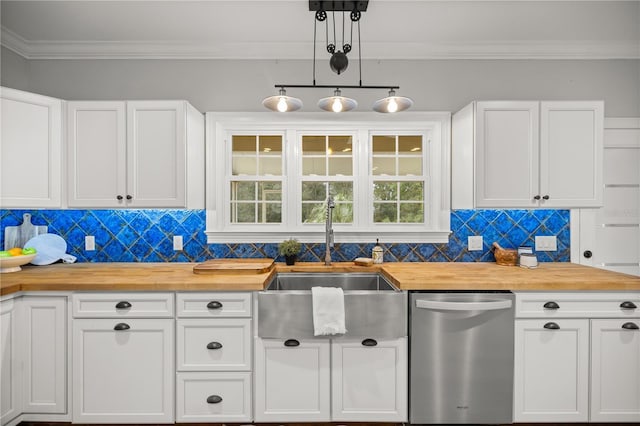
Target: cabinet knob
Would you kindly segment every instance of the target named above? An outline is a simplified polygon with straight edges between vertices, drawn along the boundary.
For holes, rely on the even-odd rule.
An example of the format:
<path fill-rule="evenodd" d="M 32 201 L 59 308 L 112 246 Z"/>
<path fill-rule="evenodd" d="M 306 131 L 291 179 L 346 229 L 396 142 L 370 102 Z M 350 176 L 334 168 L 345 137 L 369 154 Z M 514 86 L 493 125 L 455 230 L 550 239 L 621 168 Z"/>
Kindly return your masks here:
<path fill-rule="evenodd" d="M 547 200 L 550 198 L 549 195 L 544 195 L 542 198 L 542 199 Z"/>
<path fill-rule="evenodd" d="M 130 326 L 128 324 L 124 323 L 119 323 L 114 326 L 114 330 L 117 331 L 122 331 L 129 330 L 130 328 Z"/>
<path fill-rule="evenodd" d="M 121 195 L 117 195 L 117 197 L 116 197 L 118 201 L 119 201 L 123 200 L 123 196 Z"/>
<path fill-rule="evenodd" d="M 116 309 L 127 309 L 132 307 L 131 303 L 130 303 L 127 301 L 119 301 L 115 306 Z"/>
<path fill-rule="evenodd" d="M 632 322 L 627 322 L 622 325 L 622 327 L 623 329 L 628 330 L 638 330 L 640 327 L 636 324 Z"/>
<path fill-rule="evenodd" d="M 621 303 L 619 307 L 623 309 L 635 309 L 638 307 L 631 301 L 625 301 Z"/>
<path fill-rule="evenodd" d="M 541 196 L 540 195 L 536 195 L 532 198 L 534 198 L 534 200 L 540 200 L 541 198 Z"/>
<path fill-rule="evenodd" d="M 545 326 L 542 326 L 546 329 L 552 330 L 556 330 L 560 329 L 560 327 L 557 323 L 553 322 L 549 322 L 543 325 Z"/>
<path fill-rule="evenodd" d="M 289 339 L 284 342 L 284 346 L 289 347 L 296 347 L 300 345 L 300 343 L 298 340 L 294 339 Z"/>
<path fill-rule="evenodd" d="M 583 252 L 583 256 L 588 259 L 592 257 L 593 253 L 589 250 L 586 250 Z"/>
<path fill-rule="evenodd" d="M 212 395 L 208 397 L 207 398 L 207 403 L 212 404 L 216 404 L 222 402 L 223 398 L 217 395 Z"/>
<path fill-rule="evenodd" d="M 559 306 L 556 302 L 552 301 L 548 301 L 550 302 L 546 302 L 543 306 L 545 309 L 549 309 L 554 310 L 559 309 Z"/>
<path fill-rule="evenodd" d="M 223 305 L 221 302 L 217 301 L 212 301 L 207 304 L 207 308 L 210 309 L 220 309 L 224 306 Z"/>
<path fill-rule="evenodd" d="M 377 345 L 377 341 L 374 339 L 369 338 L 365 339 L 360 343 L 364 346 L 372 347 Z"/>
<path fill-rule="evenodd" d="M 126 195 L 126 199 L 128 200 L 132 200 L 133 197 L 130 195 Z"/>
<path fill-rule="evenodd" d="M 224 346 L 219 342 L 211 342 L 206 345 L 207 349 L 214 350 L 220 349 Z"/>

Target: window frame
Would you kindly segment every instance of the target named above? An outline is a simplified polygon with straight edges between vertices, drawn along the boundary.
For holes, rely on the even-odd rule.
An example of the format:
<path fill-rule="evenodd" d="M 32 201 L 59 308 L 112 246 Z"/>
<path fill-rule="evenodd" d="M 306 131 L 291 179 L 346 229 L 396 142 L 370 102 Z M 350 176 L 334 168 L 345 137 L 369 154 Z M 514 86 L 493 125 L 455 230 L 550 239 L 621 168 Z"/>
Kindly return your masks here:
<path fill-rule="evenodd" d="M 378 238 L 382 241 L 398 243 L 447 243 L 450 232 L 450 162 L 451 114 L 447 112 L 404 112 L 400 114 L 360 113 L 349 112 L 344 114 L 310 113 L 279 114 L 275 113 L 228 113 L 206 112 L 206 234 L 208 243 L 278 243 L 287 238 L 295 238 L 305 243 L 325 242 L 324 224 L 301 224 L 302 135 L 353 135 L 352 159 L 353 163 L 354 219 L 353 224 L 334 223 L 335 243 L 368 243 Z M 283 140 L 282 211 L 282 223 L 235 224 L 230 222 L 230 180 L 236 180 L 230 171 L 231 147 L 230 135 L 281 135 Z M 382 177 L 371 173 L 371 147 L 373 135 L 423 135 L 423 177 L 415 180 L 424 181 L 425 223 L 400 223 L 382 224 L 373 222 L 373 181 Z M 393 181 L 402 181 L 404 176 L 396 176 Z"/>

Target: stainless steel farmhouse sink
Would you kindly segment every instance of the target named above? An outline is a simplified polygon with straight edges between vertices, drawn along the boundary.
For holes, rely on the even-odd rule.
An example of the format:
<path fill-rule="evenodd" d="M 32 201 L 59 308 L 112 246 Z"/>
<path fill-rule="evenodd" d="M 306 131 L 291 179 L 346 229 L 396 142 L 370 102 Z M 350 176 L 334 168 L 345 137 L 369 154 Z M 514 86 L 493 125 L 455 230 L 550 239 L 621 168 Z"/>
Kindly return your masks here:
<path fill-rule="evenodd" d="M 313 328 L 311 288 L 317 286 L 342 288 L 344 292 L 346 333 L 344 337 L 359 337 L 394 338 L 407 336 L 407 293 L 399 290 L 381 275 L 376 273 L 277 273 L 264 291 L 256 292 L 258 317 L 258 336 L 265 338 L 314 338 Z M 317 338 L 328 338 L 324 336 Z"/>

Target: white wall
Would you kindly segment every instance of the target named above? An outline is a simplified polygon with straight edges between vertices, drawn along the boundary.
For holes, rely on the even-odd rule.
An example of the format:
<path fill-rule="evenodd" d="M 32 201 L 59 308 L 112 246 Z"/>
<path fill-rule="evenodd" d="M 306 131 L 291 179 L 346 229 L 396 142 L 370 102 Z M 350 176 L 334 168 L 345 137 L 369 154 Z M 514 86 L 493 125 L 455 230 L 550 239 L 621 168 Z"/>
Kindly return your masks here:
<path fill-rule="evenodd" d="M 575 100 L 600 99 L 605 100 L 606 116 L 629 117 L 640 116 L 640 60 L 634 60 L 407 60 L 403 61 L 364 61 L 362 73 L 364 85 L 398 85 L 402 87 L 398 94 L 413 97 L 416 111 L 456 111 L 474 99 L 508 100 L 513 99 Z M 208 60 L 30 60 L 25 70 L 30 91 L 70 100 L 109 99 L 187 99 L 201 111 L 264 111 L 260 100 L 275 93 L 274 84 L 312 84 L 312 61 Z M 345 75 L 336 76 L 329 69 L 327 60 L 317 62 L 317 84 L 358 84 L 357 64 L 353 59 Z M 332 95 L 332 90 L 308 89 L 289 89 L 288 94 L 302 98 L 305 111 L 317 111 L 316 103 L 319 98 Z M 346 90 L 342 93 L 358 99 L 360 111 L 366 111 L 375 100 L 387 94 L 383 91 Z M 23 82 L 13 71 L 5 76 L 5 63 L 2 67 L 2 84 L 12 87 Z"/>

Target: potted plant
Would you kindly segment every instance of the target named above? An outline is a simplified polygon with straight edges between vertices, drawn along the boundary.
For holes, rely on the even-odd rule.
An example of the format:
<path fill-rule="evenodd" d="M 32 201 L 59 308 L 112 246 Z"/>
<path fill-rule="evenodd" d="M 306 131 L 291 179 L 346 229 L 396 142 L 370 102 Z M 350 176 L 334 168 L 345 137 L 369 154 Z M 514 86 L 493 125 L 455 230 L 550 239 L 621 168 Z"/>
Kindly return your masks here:
<path fill-rule="evenodd" d="M 278 245 L 278 250 L 279 254 L 284 256 L 287 265 L 293 265 L 295 262 L 297 256 L 300 251 L 301 247 L 301 243 L 294 239 L 290 239 L 282 242 Z"/>

